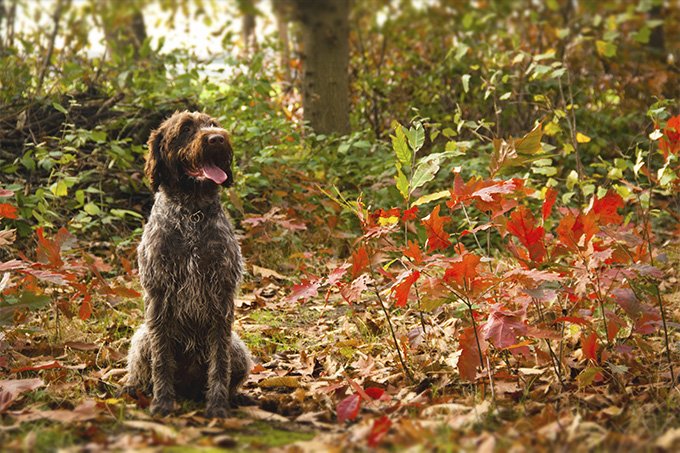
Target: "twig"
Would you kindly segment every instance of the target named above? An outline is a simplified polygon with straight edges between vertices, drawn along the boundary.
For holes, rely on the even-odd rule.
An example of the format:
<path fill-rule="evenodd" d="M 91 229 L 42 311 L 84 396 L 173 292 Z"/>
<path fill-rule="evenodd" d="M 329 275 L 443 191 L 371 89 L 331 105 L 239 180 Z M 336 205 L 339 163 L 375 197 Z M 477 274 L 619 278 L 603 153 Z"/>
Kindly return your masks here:
<path fill-rule="evenodd" d="M 47 70 L 49 67 L 54 50 L 56 38 L 59 30 L 59 24 L 62 14 L 64 4 L 63 0 L 58 0 L 53 17 L 54 27 L 51 35 L 47 54 L 42 67 L 35 90 L 35 94 L 38 95 L 42 87 Z"/>

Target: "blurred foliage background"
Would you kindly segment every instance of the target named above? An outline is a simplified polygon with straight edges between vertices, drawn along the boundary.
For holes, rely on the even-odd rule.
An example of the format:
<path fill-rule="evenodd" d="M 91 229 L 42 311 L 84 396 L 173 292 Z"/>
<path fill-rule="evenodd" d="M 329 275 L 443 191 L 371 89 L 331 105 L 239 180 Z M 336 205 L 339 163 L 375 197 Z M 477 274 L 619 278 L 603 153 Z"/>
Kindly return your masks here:
<path fill-rule="evenodd" d="M 648 136 L 677 110 L 679 82 L 680 9 L 677 2 L 548 0 L 544 1 L 359 0 L 351 2 L 135 0 L 112 2 L 102 0 L 0 1 L 0 183 L 12 192 L 19 216 L 2 220 L 6 228 L 16 228 L 19 249 L 39 225 L 51 230 L 63 226 L 87 239 L 92 250 L 129 249 L 136 241 L 152 199 L 142 173 L 147 134 L 175 110 L 202 110 L 220 119 L 232 134 L 236 151 L 237 183 L 226 204 L 248 240 L 280 244 L 252 260 L 272 263 L 271 252 L 284 269 L 291 254 L 303 251 L 301 244 L 345 243 L 344 230 L 357 226 L 324 192 L 332 187 L 351 199 L 361 193 L 367 205 L 390 206 L 404 202 L 394 184 L 396 170 L 390 140 L 394 122 L 420 124 L 427 132 L 421 156 L 437 154 L 437 168 L 413 196 L 448 188 L 453 167 L 461 167 L 464 176 L 489 175 L 495 140 L 523 136 L 540 122 L 543 128 L 543 152 L 504 172 L 532 179 L 536 187 L 558 187 L 563 202 L 581 203 L 599 187 L 613 187 L 624 197 L 636 196 L 633 181 L 646 178 L 656 185 L 656 221 L 668 226 L 676 215 L 675 173 Z M 304 13 L 333 4 L 332 22 L 349 30 L 334 37 L 331 53 L 346 53 L 347 94 L 339 99 L 324 100 L 326 111 L 346 111 L 349 130 L 343 121 L 317 126 L 311 105 L 303 116 L 306 99 L 315 97 L 310 57 L 317 42 Z M 641 159 L 658 162 L 659 174 L 638 174 L 635 164 Z"/>

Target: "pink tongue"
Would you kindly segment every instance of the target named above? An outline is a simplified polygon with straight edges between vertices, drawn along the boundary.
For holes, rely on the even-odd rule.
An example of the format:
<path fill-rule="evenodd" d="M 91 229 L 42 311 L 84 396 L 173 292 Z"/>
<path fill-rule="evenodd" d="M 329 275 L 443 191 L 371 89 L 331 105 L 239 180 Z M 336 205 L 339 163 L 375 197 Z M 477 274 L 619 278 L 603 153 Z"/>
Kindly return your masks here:
<path fill-rule="evenodd" d="M 204 166 L 202 169 L 203 175 L 218 184 L 222 184 L 223 182 L 227 180 L 228 176 L 223 170 L 216 166 Z"/>

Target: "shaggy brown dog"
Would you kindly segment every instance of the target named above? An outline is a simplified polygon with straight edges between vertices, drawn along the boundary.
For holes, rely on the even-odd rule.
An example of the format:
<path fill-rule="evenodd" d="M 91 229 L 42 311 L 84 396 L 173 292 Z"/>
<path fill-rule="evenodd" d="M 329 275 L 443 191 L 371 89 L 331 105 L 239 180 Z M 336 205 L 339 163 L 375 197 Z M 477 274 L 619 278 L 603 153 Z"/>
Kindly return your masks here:
<path fill-rule="evenodd" d="M 224 417 L 230 407 L 239 403 L 238 388 L 251 369 L 250 355 L 247 348 L 232 329 L 234 318 L 234 295 L 242 275 L 242 256 L 233 229 L 220 204 L 219 187 L 233 184 L 231 165 L 233 156 L 227 133 L 213 118 L 201 113 L 177 112 L 150 135 L 148 143 L 149 151 L 145 171 L 155 195 L 155 201 L 138 249 L 139 273 L 145 296 L 145 321 L 133 336 L 128 357 L 128 392 L 144 391 L 153 393 L 152 414 L 166 414 L 173 410 L 176 396 L 206 401 L 207 415 L 211 417 Z"/>

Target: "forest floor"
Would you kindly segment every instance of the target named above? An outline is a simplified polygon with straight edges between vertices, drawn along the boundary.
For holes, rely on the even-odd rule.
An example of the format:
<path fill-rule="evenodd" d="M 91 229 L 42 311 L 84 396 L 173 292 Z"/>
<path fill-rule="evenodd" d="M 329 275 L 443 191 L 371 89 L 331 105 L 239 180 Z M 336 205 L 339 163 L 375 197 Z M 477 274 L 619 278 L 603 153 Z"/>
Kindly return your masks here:
<path fill-rule="evenodd" d="M 613 379 L 602 385 L 580 386 L 575 376 L 568 377 L 562 388 L 548 364 L 518 369 L 518 376 L 499 376 L 473 385 L 460 381 L 454 371 L 456 356 L 447 352 L 447 340 L 454 336 L 459 322 L 447 312 L 455 307 L 445 305 L 424 336 L 417 313 L 408 310 L 392 319 L 397 326 L 411 325 L 414 329 L 396 333 L 405 344 L 404 351 L 416 351 L 406 358 L 416 372 L 412 381 L 403 373 L 390 342 L 384 316 L 375 303 L 350 306 L 333 293 L 327 302 L 321 295 L 303 304 L 286 300 L 290 280 L 276 271 L 253 266 L 238 301 L 236 328 L 253 351 L 257 363 L 243 390 L 259 405 L 239 408 L 227 419 L 205 419 L 201 404 L 182 402 L 175 416 L 154 419 L 148 412 L 149 400 L 118 397 L 124 378 L 125 356 L 132 331 L 141 322 L 143 302 L 137 298 L 104 301 L 90 320 L 54 318 L 52 311 L 43 311 L 17 329 L 4 332 L 2 368 L 11 368 L 7 378 L 21 383 L 1 397 L 0 449 L 14 451 L 169 449 L 173 450 L 226 448 L 241 451 L 280 449 L 287 451 L 337 451 L 419 446 L 426 450 L 523 451 L 557 449 L 561 451 L 626 450 L 637 451 L 672 450 L 680 445 L 680 386 L 670 387 L 670 369 L 663 354 L 656 353 L 657 361 L 648 363 L 647 379 L 639 379 L 621 389 Z M 349 395 L 373 387 L 386 391 L 375 400 L 365 394 L 354 402 L 363 406 L 355 421 L 338 423 L 337 404 Z M 679 345 L 680 291 L 665 299 L 670 320 L 675 320 L 671 343 Z M 641 347 L 663 352 L 662 333 L 646 337 Z M 117 279 L 139 290 L 134 274 Z M 680 363 L 673 364 L 677 379 Z"/>

